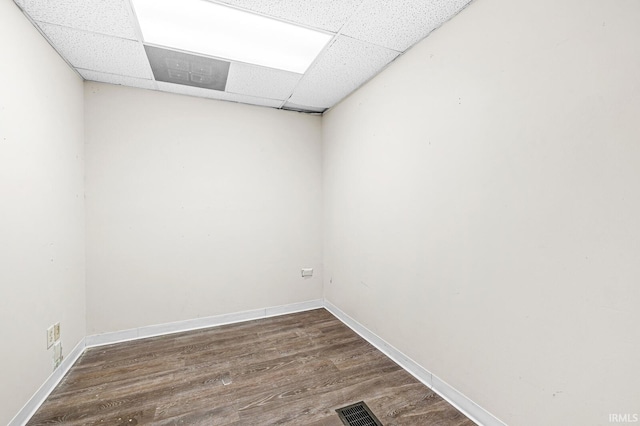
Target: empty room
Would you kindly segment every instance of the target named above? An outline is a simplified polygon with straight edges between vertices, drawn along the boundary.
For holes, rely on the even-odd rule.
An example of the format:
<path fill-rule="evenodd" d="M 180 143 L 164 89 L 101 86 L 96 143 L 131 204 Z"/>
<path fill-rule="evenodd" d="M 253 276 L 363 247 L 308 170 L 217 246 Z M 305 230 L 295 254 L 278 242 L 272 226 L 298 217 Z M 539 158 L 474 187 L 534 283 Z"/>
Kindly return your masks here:
<path fill-rule="evenodd" d="M 634 0 L 59 0 L 0 0 L 0 342 L 0 425 L 138 425 L 473 426 L 596 426 L 640 423 L 640 1 Z"/>

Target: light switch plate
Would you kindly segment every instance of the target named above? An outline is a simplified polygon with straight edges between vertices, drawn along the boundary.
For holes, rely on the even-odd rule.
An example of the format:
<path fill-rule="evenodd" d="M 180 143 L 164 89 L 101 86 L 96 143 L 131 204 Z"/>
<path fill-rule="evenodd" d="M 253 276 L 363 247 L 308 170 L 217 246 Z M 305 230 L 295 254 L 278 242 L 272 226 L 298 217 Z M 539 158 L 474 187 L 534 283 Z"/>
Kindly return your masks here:
<path fill-rule="evenodd" d="M 311 268 L 303 268 L 301 271 L 301 276 L 304 277 L 311 277 L 313 274 L 313 269 Z"/>

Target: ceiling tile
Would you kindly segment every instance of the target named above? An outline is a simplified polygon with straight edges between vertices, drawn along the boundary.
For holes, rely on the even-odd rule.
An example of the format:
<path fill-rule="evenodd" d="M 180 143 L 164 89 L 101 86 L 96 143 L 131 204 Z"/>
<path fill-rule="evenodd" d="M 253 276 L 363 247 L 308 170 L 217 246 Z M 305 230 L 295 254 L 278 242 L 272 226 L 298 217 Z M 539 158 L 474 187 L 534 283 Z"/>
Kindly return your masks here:
<path fill-rule="evenodd" d="M 468 4 L 471 0 L 366 0 L 365 6 L 356 12 L 351 20 L 343 29 L 342 34 L 399 51 L 404 51 L 423 38 Z"/>
<path fill-rule="evenodd" d="M 92 81 L 135 87 L 147 89 L 156 89 L 156 83 L 152 80 L 136 78 L 117 75 L 82 69 L 78 69 L 79 72 L 85 80 Z"/>
<path fill-rule="evenodd" d="M 265 106 L 275 108 L 279 108 L 283 101 L 264 98 L 242 95 L 228 93 L 226 98 L 224 100 L 235 102 L 244 103 L 261 106 Z"/>
<path fill-rule="evenodd" d="M 261 106 L 266 106 L 275 108 L 279 108 L 283 101 L 243 95 L 229 93 L 221 91 L 212 90 L 193 87 L 162 82 L 156 82 L 158 89 L 162 91 L 185 95 L 228 101 L 251 104 Z"/>
<path fill-rule="evenodd" d="M 284 104 L 283 109 L 288 109 L 297 111 L 310 112 L 323 113 L 326 109 L 327 108 L 314 107 L 302 105 L 295 104 L 290 102 L 288 102 Z"/>
<path fill-rule="evenodd" d="M 283 101 L 289 97 L 302 75 L 295 73 L 258 66 L 232 62 L 227 81 L 226 91 L 231 93 L 276 99 Z"/>
<path fill-rule="evenodd" d="M 137 36 L 128 0 L 23 0 L 18 2 L 30 16 L 33 20 L 75 28 L 130 39 L 137 39 Z"/>
<path fill-rule="evenodd" d="M 326 50 L 303 78 L 288 101 L 295 104 L 323 108 L 327 108 L 334 105 L 376 74 L 388 63 L 398 56 L 398 52 L 348 37 L 341 36 L 336 39 L 335 43 Z"/>
<path fill-rule="evenodd" d="M 466 6 L 471 0 L 206 0 L 214 3 L 224 4 L 296 24 L 337 34 L 305 75 L 232 61 L 225 91 L 220 91 L 156 82 L 139 35 L 130 0 L 14 0 L 43 32 L 58 52 L 88 80 L 159 90 L 189 95 L 272 107 L 308 111 L 322 111 L 333 106 L 383 69 L 388 63 Z"/>
<path fill-rule="evenodd" d="M 344 24 L 362 2 L 364 0 L 219 0 L 219 3 L 224 3 L 242 8 L 277 18 L 328 31 L 337 32 Z"/>
<path fill-rule="evenodd" d="M 150 66 L 146 57 L 142 44 L 138 42 L 74 29 L 55 25 L 38 22 L 37 24 L 51 41 L 61 55 L 76 68 L 101 71 L 107 73 L 147 79 L 152 79 Z"/>

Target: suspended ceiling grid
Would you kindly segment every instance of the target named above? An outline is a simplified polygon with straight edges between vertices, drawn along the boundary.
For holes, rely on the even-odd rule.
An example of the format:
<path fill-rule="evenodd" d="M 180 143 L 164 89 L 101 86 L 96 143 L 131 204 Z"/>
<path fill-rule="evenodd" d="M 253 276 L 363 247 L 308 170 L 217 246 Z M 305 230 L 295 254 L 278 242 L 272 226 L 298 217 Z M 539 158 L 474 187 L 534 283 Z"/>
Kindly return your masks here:
<path fill-rule="evenodd" d="M 169 83 L 155 80 L 143 45 L 141 33 L 130 0 L 14 0 L 59 53 L 85 80 L 102 82 L 200 97 L 278 108 L 320 113 L 333 106 L 382 70 L 385 66 L 464 8 L 471 0 L 218 0 L 214 2 L 330 33 L 334 36 L 306 72 L 302 74 L 239 62 L 231 61 L 225 91 L 212 90 Z"/>

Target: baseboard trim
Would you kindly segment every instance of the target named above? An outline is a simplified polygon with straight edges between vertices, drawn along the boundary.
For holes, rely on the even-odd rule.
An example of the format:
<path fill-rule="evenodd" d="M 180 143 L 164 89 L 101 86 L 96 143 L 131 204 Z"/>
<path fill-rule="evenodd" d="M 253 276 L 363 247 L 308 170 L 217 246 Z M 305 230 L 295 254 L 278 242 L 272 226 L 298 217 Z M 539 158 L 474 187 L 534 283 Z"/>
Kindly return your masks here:
<path fill-rule="evenodd" d="M 371 344 L 386 355 L 414 377 L 431 389 L 477 424 L 483 426 L 507 426 L 501 421 L 464 395 L 394 347 L 344 312 L 325 298 L 324 307 L 337 318 Z"/>
<path fill-rule="evenodd" d="M 9 423 L 8 426 L 21 426 L 25 425 L 84 352 L 88 348 L 134 340 L 157 336 L 230 324 L 322 308 L 324 307 L 322 299 L 308 301 L 253 310 L 176 322 L 149 326 L 88 336 L 82 339 L 64 359 L 60 366 L 56 369 Z"/>
<path fill-rule="evenodd" d="M 82 339 L 25 405 L 8 424 L 8 426 L 22 426 L 30 419 L 87 348 L 95 347 L 151 337 L 201 329 L 294 313 L 321 308 L 325 308 L 338 319 L 424 384 L 442 397 L 477 424 L 483 426 L 507 426 L 484 409 L 381 338 L 327 300 L 318 299 L 302 302 L 247 311 L 143 327 L 88 336 Z"/>
<path fill-rule="evenodd" d="M 86 338 L 86 347 L 93 347 L 170 334 L 214 327 L 222 325 L 242 322 L 315 309 L 323 308 L 323 301 L 320 299 L 308 301 L 234 313 L 220 315 L 149 326 L 88 336 Z"/>
<path fill-rule="evenodd" d="M 46 399 L 83 353 L 85 348 L 85 338 L 82 338 L 67 356 L 63 360 L 57 369 L 52 372 L 52 373 L 18 413 L 14 417 L 7 426 L 20 426 L 25 425 L 43 403 Z"/>
<path fill-rule="evenodd" d="M 472 420 L 480 425 L 487 426 L 506 426 L 506 424 L 481 407 L 473 401 L 436 376 L 432 374 L 433 386 L 433 390 Z"/>

